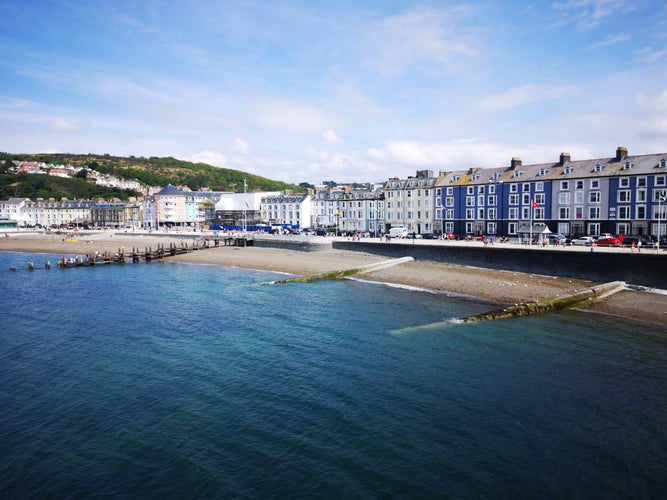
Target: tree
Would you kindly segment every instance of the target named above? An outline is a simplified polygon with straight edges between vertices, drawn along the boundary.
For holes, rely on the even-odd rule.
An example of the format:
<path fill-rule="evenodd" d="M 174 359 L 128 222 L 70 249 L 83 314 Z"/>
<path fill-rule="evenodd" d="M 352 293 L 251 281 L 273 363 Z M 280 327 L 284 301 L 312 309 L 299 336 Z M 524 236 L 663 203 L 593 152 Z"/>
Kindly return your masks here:
<path fill-rule="evenodd" d="M 14 166 L 14 163 L 10 160 L 5 160 L 0 167 L 0 173 L 9 173 Z"/>
<path fill-rule="evenodd" d="M 76 177 L 82 179 L 87 179 L 88 175 L 87 169 L 83 168 L 77 172 Z"/>

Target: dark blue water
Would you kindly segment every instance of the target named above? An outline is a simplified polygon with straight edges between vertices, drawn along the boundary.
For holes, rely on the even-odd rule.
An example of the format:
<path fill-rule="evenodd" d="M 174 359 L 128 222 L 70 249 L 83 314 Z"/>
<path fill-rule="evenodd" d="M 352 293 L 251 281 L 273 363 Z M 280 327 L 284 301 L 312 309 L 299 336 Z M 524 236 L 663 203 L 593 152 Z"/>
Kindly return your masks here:
<path fill-rule="evenodd" d="M 425 331 L 409 331 L 409 327 L 482 311 L 480 304 L 352 281 L 265 286 L 276 274 L 210 266 L 163 263 L 27 272 L 26 262 L 57 261 L 56 256 L 0 253 L 0 498 L 90 497 L 213 497 L 596 498 L 664 498 L 667 493 L 667 364 L 667 331 L 574 312 L 475 324 L 453 324 Z"/>

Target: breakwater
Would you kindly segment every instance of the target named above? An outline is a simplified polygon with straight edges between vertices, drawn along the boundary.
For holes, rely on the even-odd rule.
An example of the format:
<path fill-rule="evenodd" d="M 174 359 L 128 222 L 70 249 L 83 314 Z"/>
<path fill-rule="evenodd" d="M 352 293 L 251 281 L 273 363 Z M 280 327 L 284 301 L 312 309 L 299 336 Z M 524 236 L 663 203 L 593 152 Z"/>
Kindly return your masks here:
<path fill-rule="evenodd" d="M 333 241 L 333 248 L 352 251 L 358 251 L 393 258 L 410 256 L 417 260 L 422 260 L 485 268 L 563 277 L 567 277 L 601 282 L 624 281 L 630 284 L 654 288 L 667 289 L 667 253 L 646 252 L 632 254 L 624 253 L 569 251 L 565 249 L 504 247 L 500 244 L 490 247 L 478 247 L 451 245 L 444 243 L 440 245 L 412 243 L 408 244 L 392 242 L 387 243 L 356 241 Z"/>

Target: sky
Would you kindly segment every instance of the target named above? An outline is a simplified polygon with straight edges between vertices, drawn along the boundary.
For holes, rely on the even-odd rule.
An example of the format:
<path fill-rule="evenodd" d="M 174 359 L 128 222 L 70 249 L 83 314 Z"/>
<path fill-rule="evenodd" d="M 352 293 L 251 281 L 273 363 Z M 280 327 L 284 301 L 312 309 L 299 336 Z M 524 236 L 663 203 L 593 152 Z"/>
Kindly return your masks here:
<path fill-rule="evenodd" d="M 557 162 L 560 152 L 570 152 L 573 160 L 612 157 L 618 145 L 627 147 L 630 155 L 667 152 L 667 2 L 654 0 L 485 0 L 475 1 L 331 0 L 325 1 L 269 0 L 2 0 L 0 10 L 0 151 L 15 153 L 55 152 L 169 157 L 240 170 L 285 182 L 383 182 L 392 177 L 406 178 L 421 170 L 446 171 L 479 167 L 503 167 L 517 156 L 526 164 Z"/>

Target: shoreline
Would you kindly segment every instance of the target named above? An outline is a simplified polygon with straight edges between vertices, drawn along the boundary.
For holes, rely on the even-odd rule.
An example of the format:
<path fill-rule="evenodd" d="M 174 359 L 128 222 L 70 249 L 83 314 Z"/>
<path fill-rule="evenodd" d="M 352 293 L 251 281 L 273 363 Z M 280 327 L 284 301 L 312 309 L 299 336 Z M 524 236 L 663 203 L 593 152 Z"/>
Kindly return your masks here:
<path fill-rule="evenodd" d="M 503 306 L 559 296 L 599 284 L 591 281 L 474 267 L 437 262 L 417 260 L 361 274 L 354 279 L 404 287 L 409 289 L 427 291 L 478 301 L 494 306 Z M 361 252 L 329 248 L 312 252 L 278 248 L 252 246 L 244 247 L 221 246 L 203 249 L 167 258 L 167 261 L 217 265 L 276 272 L 298 276 L 362 267 L 388 260 L 384 257 Z M 76 255 L 84 255 L 97 251 L 117 252 L 122 247 L 126 252 L 135 247 L 153 247 L 183 241 L 183 235 L 142 235 L 106 232 L 82 236 L 81 240 L 69 241 L 58 235 L 32 234 L 13 234 L 8 238 L 0 238 L 0 251 Z M 661 327 L 667 329 L 667 294 L 627 289 L 610 296 L 587 303 L 576 309 Z M 198 234 L 187 234 L 192 239 Z"/>

